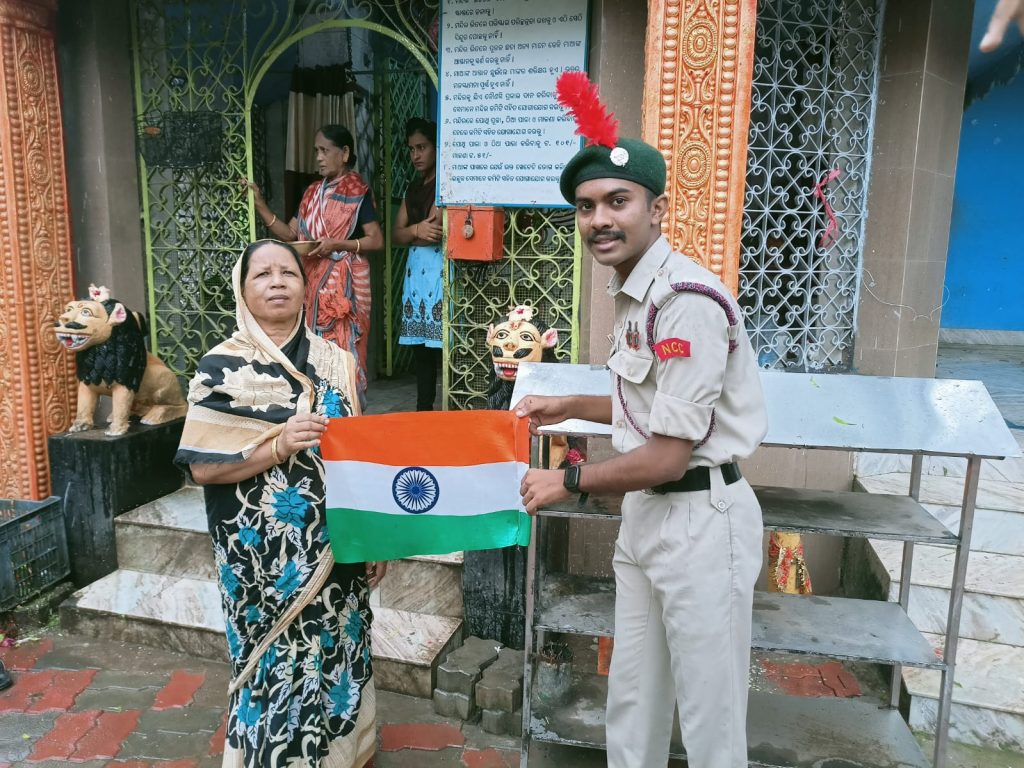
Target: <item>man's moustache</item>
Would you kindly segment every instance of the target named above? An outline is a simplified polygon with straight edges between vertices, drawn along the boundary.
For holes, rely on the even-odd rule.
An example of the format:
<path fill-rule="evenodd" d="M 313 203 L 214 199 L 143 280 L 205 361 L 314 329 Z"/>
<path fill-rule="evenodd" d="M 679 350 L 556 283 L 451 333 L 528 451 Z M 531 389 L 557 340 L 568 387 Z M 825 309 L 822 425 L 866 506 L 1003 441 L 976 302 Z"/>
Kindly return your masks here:
<path fill-rule="evenodd" d="M 625 240 L 624 232 L 618 231 L 616 232 L 604 232 L 588 236 L 587 240 L 588 244 L 594 244 L 599 242 L 615 240 L 616 239 Z"/>

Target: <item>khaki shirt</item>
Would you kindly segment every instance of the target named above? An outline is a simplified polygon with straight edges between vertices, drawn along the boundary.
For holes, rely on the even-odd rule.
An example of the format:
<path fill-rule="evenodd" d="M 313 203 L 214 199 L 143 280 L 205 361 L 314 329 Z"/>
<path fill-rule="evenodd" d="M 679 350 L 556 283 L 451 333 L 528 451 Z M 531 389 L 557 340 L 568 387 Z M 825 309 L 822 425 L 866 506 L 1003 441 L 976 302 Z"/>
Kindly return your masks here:
<path fill-rule="evenodd" d="M 609 284 L 609 293 L 614 297 L 616 321 L 608 365 L 612 372 L 613 447 L 623 453 L 643 445 L 651 432 L 695 442 L 689 466 L 717 466 L 752 455 L 767 432 L 767 420 L 757 364 L 743 324 L 742 312 L 726 287 L 712 273 L 672 249 L 666 239 L 661 236 L 641 258 L 623 284 L 616 273 Z M 692 290 L 677 292 L 672 285 L 686 282 Z M 652 304 L 660 307 L 652 318 Z"/>

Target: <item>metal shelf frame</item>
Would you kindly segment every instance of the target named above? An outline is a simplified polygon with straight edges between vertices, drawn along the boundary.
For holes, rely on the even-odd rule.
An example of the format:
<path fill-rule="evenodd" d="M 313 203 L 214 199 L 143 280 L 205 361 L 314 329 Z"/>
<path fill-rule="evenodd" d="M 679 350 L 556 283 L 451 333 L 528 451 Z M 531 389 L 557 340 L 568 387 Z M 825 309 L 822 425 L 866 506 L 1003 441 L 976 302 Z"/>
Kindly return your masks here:
<path fill-rule="evenodd" d="M 756 592 L 753 608 L 752 649 L 827 657 L 837 659 L 890 665 L 895 664 L 939 670 L 946 666 L 897 603 L 832 597 L 783 595 L 778 593 Z M 554 632 L 599 637 L 613 637 L 615 587 L 613 579 L 545 573 L 543 581 L 538 583 L 538 598 L 533 626 L 535 631 Z"/>
<path fill-rule="evenodd" d="M 904 541 L 898 602 L 756 594 L 752 648 L 892 665 L 888 710 L 854 700 L 825 701 L 751 692 L 748 734 L 751 765 L 797 767 L 834 757 L 868 766 L 929 765 L 898 711 L 903 665 L 937 669 L 942 674 L 932 767 L 945 768 L 964 587 L 982 460 L 1021 456 L 1019 448 L 981 382 L 761 371 L 769 415 L 769 431 L 763 446 L 908 454 L 913 456 L 907 496 L 757 487 L 766 529 Z M 614 580 L 547 574 L 537 552 L 545 552 L 545 519 L 582 518 L 605 524 L 618 522 L 621 499 L 597 498 L 581 508 L 569 503 L 543 511 L 532 520 L 532 537 L 527 556 L 522 768 L 526 768 L 531 740 L 604 748 L 604 733 L 593 724 L 603 721 L 603 679 L 577 674 L 575 712 L 588 711 L 584 735 L 567 733 L 569 722 L 534 702 L 533 657 L 548 631 L 608 637 L 613 631 Z M 939 659 L 907 616 L 915 542 L 954 547 L 955 551 L 944 651 Z M 520 366 L 512 403 L 528 395 L 606 394 L 611 391 L 608 370 L 598 366 L 525 363 Z M 919 504 L 924 456 L 959 456 L 967 459 L 958 535 L 951 533 Z M 542 429 L 545 435 L 610 437 L 610 426 L 574 420 Z M 534 466 L 546 466 L 547 438 L 534 439 Z M 811 733 L 829 734 L 823 754 L 812 738 Z M 672 754 L 681 755 L 681 745 L 674 744 Z"/>
<path fill-rule="evenodd" d="M 747 721 L 749 765 L 772 768 L 779 765 L 780 744 L 791 759 L 785 764 L 805 768 L 827 765 L 839 755 L 855 756 L 854 760 L 839 760 L 838 764 L 872 765 L 881 768 L 928 768 L 929 763 L 898 711 L 878 707 L 867 701 L 808 698 L 758 692 L 751 690 Z M 533 708 L 528 729 L 533 741 L 593 748 L 604 748 L 604 708 L 606 696 L 606 678 L 593 674 L 576 674 L 573 679 L 571 707 L 551 708 L 539 704 Z M 685 750 L 675 728 L 670 745 L 670 757 L 685 758 Z"/>

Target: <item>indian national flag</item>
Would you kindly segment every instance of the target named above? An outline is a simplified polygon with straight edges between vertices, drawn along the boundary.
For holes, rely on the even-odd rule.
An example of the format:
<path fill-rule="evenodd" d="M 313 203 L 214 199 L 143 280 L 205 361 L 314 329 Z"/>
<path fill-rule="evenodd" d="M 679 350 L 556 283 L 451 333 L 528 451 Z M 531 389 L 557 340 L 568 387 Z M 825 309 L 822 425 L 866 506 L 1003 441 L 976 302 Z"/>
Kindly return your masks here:
<path fill-rule="evenodd" d="M 455 411 L 390 414 L 331 420 L 320 445 L 326 473 L 328 529 L 336 562 L 353 562 L 396 559 L 411 556 L 529 544 L 530 521 L 519 496 L 520 482 L 529 465 L 529 426 L 509 411 Z"/>

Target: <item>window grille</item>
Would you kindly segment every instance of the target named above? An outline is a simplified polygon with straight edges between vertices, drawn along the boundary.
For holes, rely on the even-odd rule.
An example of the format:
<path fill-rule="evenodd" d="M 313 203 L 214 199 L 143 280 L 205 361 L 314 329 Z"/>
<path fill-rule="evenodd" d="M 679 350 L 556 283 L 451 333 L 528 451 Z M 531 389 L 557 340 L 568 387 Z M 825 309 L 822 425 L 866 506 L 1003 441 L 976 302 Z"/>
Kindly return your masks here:
<path fill-rule="evenodd" d="M 801 371 L 848 371 L 852 359 L 877 83 L 883 0 L 769 0 L 759 3 L 753 75 L 739 295 L 754 348 L 761 367 Z M 834 170 L 840 173 L 817 194 L 816 189 Z M 831 228 L 825 202 L 835 214 L 835 228 Z"/>

